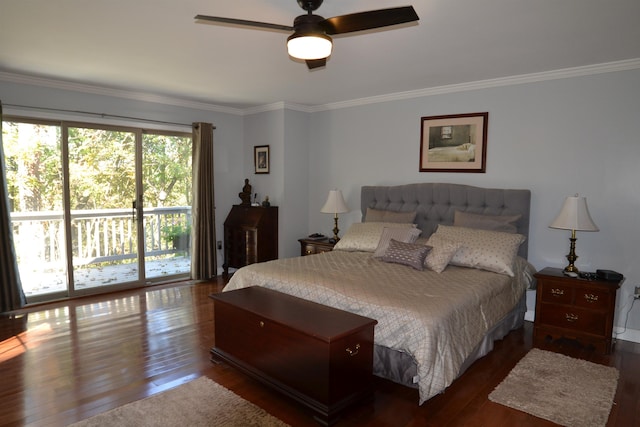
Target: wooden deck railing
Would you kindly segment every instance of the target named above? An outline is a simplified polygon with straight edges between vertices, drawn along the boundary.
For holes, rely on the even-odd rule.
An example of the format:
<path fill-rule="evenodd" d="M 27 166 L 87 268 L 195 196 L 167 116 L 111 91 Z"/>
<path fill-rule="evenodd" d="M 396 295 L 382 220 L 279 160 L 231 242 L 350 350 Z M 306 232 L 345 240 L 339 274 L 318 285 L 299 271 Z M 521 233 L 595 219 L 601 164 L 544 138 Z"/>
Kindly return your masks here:
<path fill-rule="evenodd" d="M 135 220 L 130 209 L 98 209 L 94 210 L 71 210 L 71 228 L 73 247 L 74 266 L 134 258 L 138 252 Z M 18 264 L 30 260 L 37 260 L 53 265 L 64 264 L 65 248 L 63 213 L 58 211 L 46 212 L 18 212 L 11 215 Z M 145 255 L 150 256 L 185 251 L 163 238 L 163 227 L 174 225 L 179 225 L 187 229 L 191 223 L 191 207 L 181 206 L 177 207 L 144 208 Z"/>

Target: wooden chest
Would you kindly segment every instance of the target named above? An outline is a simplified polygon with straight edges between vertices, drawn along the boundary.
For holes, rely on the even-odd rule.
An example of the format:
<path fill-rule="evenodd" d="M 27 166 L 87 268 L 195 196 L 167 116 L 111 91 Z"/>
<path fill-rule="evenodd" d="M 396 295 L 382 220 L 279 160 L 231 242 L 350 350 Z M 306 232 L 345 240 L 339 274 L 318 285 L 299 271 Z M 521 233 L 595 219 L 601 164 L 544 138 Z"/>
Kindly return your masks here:
<path fill-rule="evenodd" d="M 243 289 L 210 295 L 214 302 L 215 344 L 211 351 L 214 359 L 219 358 L 310 408 L 318 420 L 325 424 L 331 424 L 337 420 L 341 411 L 359 400 L 372 397 L 372 374 L 374 326 L 378 321 L 260 287 L 250 287 Z"/>
<path fill-rule="evenodd" d="M 553 339 L 561 337 L 573 339 L 588 345 L 592 345 L 599 351 L 605 354 L 610 354 L 612 347 L 612 331 L 615 313 L 616 295 L 620 282 L 616 281 L 589 280 L 564 276 L 561 269 L 547 268 L 535 274 L 537 281 L 536 310 L 534 328 L 534 345 L 549 337 Z"/>

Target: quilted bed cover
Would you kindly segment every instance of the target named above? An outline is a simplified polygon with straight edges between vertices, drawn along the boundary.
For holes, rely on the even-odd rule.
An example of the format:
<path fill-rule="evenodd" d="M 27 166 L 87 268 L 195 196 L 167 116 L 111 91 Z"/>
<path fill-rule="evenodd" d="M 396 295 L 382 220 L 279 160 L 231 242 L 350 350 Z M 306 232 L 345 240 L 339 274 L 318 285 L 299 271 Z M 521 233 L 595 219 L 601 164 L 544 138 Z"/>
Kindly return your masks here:
<path fill-rule="evenodd" d="M 253 286 L 261 286 L 378 320 L 375 330 L 375 344 L 406 352 L 416 360 L 420 404 L 441 392 L 455 380 L 463 363 L 489 329 L 503 318 L 517 303 L 525 291 L 525 286 L 508 276 L 470 268 L 450 266 L 440 274 L 428 270 L 418 271 L 404 265 L 385 263 L 364 252 L 333 251 L 317 255 L 283 259 L 246 266 L 235 272 L 224 291 Z"/>

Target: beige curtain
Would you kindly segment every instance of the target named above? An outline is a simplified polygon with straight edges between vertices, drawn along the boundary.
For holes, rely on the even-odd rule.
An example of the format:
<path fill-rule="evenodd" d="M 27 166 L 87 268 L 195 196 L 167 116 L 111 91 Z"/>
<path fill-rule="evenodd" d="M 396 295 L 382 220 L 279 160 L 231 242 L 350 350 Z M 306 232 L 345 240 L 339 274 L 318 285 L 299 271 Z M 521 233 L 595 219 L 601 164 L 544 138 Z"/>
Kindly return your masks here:
<path fill-rule="evenodd" d="M 192 244 L 191 275 L 192 279 L 203 280 L 214 278 L 217 274 L 216 235 L 215 228 L 214 172 L 213 159 L 213 126 L 209 123 L 193 123 L 192 189 L 193 193 L 192 200 Z"/>
<path fill-rule="evenodd" d="M 0 311 L 2 313 L 15 310 L 21 308 L 25 303 L 25 297 L 23 292 L 13 244 L 13 235 L 11 223 L 5 167 L 4 151 L 2 140 L 2 106 L 0 102 Z"/>

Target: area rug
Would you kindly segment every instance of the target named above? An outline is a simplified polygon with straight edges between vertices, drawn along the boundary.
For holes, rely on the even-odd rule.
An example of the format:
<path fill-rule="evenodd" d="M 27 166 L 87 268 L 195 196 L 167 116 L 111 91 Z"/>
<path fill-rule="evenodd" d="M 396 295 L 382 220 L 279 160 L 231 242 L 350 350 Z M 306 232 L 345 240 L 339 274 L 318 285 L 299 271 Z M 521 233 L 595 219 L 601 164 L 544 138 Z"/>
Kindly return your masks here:
<path fill-rule="evenodd" d="M 213 381 L 205 377 L 201 377 L 195 380 L 159 394 L 114 409 L 71 425 L 75 427 L 132 426 L 186 426 L 239 426 L 284 427 L 289 426 L 252 403 L 245 400 Z"/>
<path fill-rule="evenodd" d="M 619 374 L 617 369 L 538 349 L 532 349 L 513 369 L 488 397 L 492 401 L 568 427 L 604 427 L 607 422 L 616 391 Z"/>

